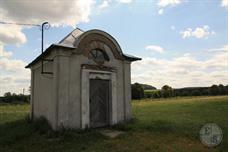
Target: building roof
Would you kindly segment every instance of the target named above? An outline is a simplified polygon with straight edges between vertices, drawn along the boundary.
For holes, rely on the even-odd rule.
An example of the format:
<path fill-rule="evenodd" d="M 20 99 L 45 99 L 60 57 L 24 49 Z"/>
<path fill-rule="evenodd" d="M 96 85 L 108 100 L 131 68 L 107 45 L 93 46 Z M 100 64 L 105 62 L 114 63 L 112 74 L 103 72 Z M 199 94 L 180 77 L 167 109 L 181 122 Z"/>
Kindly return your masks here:
<path fill-rule="evenodd" d="M 41 54 L 25 67 L 26 68 L 28 68 L 32 66 L 32 65 L 36 63 L 51 52 L 54 48 L 66 48 L 72 50 L 77 48 L 77 43 L 83 35 L 84 34 L 86 34 L 87 33 L 81 30 L 82 29 L 76 28 L 60 41 L 59 43 L 50 45 L 45 51 Z M 111 37 L 118 46 L 120 50 L 120 52 L 124 59 L 128 61 L 134 61 L 141 60 L 141 58 L 135 57 L 135 56 L 122 53 L 121 49 L 117 42 L 116 41 L 112 36 L 107 33 L 103 31 L 97 30 L 91 30 L 86 32 L 88 33 L 88 32 L 93 31 L 97 31 L 102 32 Z"/>
<path fill-rule="evenodd" d="M 65 45 L 68 46 L 74 46 L 74 45 L 77 41 L 80 35 L 81 35 L 85 32 L 81 30 L 82 29 L 77 28 L 75 29 L 71 32 L 58 43 L 59 44 Z"/>

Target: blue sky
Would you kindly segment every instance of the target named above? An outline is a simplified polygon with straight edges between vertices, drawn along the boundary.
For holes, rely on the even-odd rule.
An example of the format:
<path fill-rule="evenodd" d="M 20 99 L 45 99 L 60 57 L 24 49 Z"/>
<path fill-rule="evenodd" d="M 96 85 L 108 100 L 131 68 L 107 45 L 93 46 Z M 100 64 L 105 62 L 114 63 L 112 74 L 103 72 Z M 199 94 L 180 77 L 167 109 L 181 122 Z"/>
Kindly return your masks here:
<path fill-rule="evenodd" d="M 81 3 L 69 4 L 64 4 L 69 10 L 63 9 L 61 1 L 56 4 L 55 11 L 48 6 L 53 4 L 45 3 L 46 7 L 42 8 L 42 5 L 29 4 L 25 1 L 6 4 L 8 2 L 1 2 L 0 9 L 2 21 L 33 23 L 38 24 L 45 20 L 50 22 L 52 26 L 49 30 L 45 31 L 45 46 L 58 42 L 76 27 L 83 29 L 81 30 L 99 29 L 106 31 L 114 37 L 119 43 L 124 53 L 135 55 L 143 58 L 143 61 L 132 63 L 132 82 L 136 82 L 147 83 L 159 88 L 164 85 L 168 84 L 174 87 L 209 86 L 215 83 L 228 84 L 228 0 L 209 0 L 205 1 L 181 0 L 155 0 L 151 1 L 141 0 L 103 0 L 95 1 L 89 0 Z M 0 95 L 7 91 L 21 92 L 22 88 L 28 89 L 30 79 L 28 70 L 24 74 L 18 71 L 24 71 L 23 67 L 18 69 L 18 66 L 23 66 L 31 61 L 40 54 L 40 29 L 37 27 L 12 27 L 4 25 L 0 25 L 0 64 Z M 14 6 L 21 7 L 22 12 L 15 12 Z M 17 65 L 18 70 L 14 70 Z M 43 11 L 46 13 L 44 17 Z"/>

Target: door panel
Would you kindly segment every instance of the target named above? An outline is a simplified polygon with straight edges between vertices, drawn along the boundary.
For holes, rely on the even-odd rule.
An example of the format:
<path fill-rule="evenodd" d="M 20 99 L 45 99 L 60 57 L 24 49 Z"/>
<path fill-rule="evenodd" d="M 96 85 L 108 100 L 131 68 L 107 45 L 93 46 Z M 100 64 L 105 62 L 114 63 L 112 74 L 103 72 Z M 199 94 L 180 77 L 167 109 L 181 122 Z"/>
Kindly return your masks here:
<path fill-rule="evenodd" d="M 108 106 L 109 100 L 109 80 L 91 79 L 90 80 L 90 127 L 100 127 L 108 125 L 109 119 L 109 110 Z"/>

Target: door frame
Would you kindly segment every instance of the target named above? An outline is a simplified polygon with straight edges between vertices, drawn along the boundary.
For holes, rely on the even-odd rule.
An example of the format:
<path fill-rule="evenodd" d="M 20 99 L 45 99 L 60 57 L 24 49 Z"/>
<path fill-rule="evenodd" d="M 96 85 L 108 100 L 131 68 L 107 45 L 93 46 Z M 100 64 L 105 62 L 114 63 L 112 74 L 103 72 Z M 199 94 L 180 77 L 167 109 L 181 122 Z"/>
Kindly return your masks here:
<path fill-rule="evenodd" d="M 96 70 L 86 69 L 82 69 L 81 78 L 81 128 L 90 128 L 90 105 L 89 100 L 90 96 L 89 93 L 90 83 L 90 79 L 96 79 L 109 80 L 110 84 L 109 87 L 110 87 L 110 91 L 109 110 L 109 124 L 107 125 L 113 125 L 117 123 L 117 88 L 116 74 L 115 72 L 105 71 Z"/>
<path fill-rule="evenodd" d="M 111 93 L 110 80 L 106 79 L 102 79 L 95 77 L 97 78 L 90 78 L 89 81 L 91 87 L 91 83 L 92 81 L 90 80 L 102 81 L 106 81 L 107 85 L 108 83 L 108 88 L 105 88 L 107 92 L 106 92 L 108 96 L 108 101 L 105 101 L 106 106 L 104 107 L 106 108 L 105 111 L 106 116 L 106 120 L 102 126 L 92 126 L 91 121 L 91 110 L 89 111 L 90 113 L 90 124 L 91 124 L 90 126 L 91 128 L 102 127 L 108 126 L 110 123 L 110 118 L 111 120 L 110 113 L 111 105 L 110 107 Z M 91 94 L 89 94 L 89 98 L 91 99 Z M 89 102 L 90 106 L 89 108 L 91 108 L 91 101 L 90 104 Z"/>

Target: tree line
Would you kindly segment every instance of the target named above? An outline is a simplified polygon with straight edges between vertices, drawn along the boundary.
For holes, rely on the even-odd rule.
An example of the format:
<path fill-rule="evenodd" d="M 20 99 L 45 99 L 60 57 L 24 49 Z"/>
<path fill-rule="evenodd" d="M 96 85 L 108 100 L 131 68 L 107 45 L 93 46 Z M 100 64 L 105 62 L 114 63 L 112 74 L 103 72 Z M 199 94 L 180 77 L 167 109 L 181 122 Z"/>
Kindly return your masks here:
<path fill-rule="evenodd" d="M 30 95 L 18 94 L 14 93 L 6 92 L 3 97 L 0 97 L 0 102 L 10 103 L 21 102 L 27 102 L 27 104 L 30 100 Z"/>
<path fill-rule="evenodd" d="M 182 96 L 199 96 L 224 95 L 228 95 L 228 85 L 224 86 L 223 84 L 216 85 L 213 85 L 209 87 L 193 87 L 185 88 L 175 89 L 168 85 L 164 85 L 161 89 L 157 89 L 154 87 L 149 85 L 137 83 L 135 83 L 131 85 L 132 99 L 152 98 L 164 98 Z M 0 102 L 12 103 L 15 102 L 27 102 L 27 104 L 30 100 L 30 95 L 17 94 L 8 92 L 6 93 L 5 93 L 3 97 L 0 97 Z"/>
<path fill-rule="evenodd" d="M 149 90 L 145 89 L 144 84 L 135 83 L 131 85 L 132 93 L 132 99 L 152 98 L 164 98 L 182 96 L 201 96 L 224 95 L 228 95 L 228 85 L 224 86 L 223 84 L 215 85 L 213 85 L 209 87 L 193 87 L 185 88 L 175 89 L 168 85 L 164 85 L 161 89 L 153 89 Z"/>

